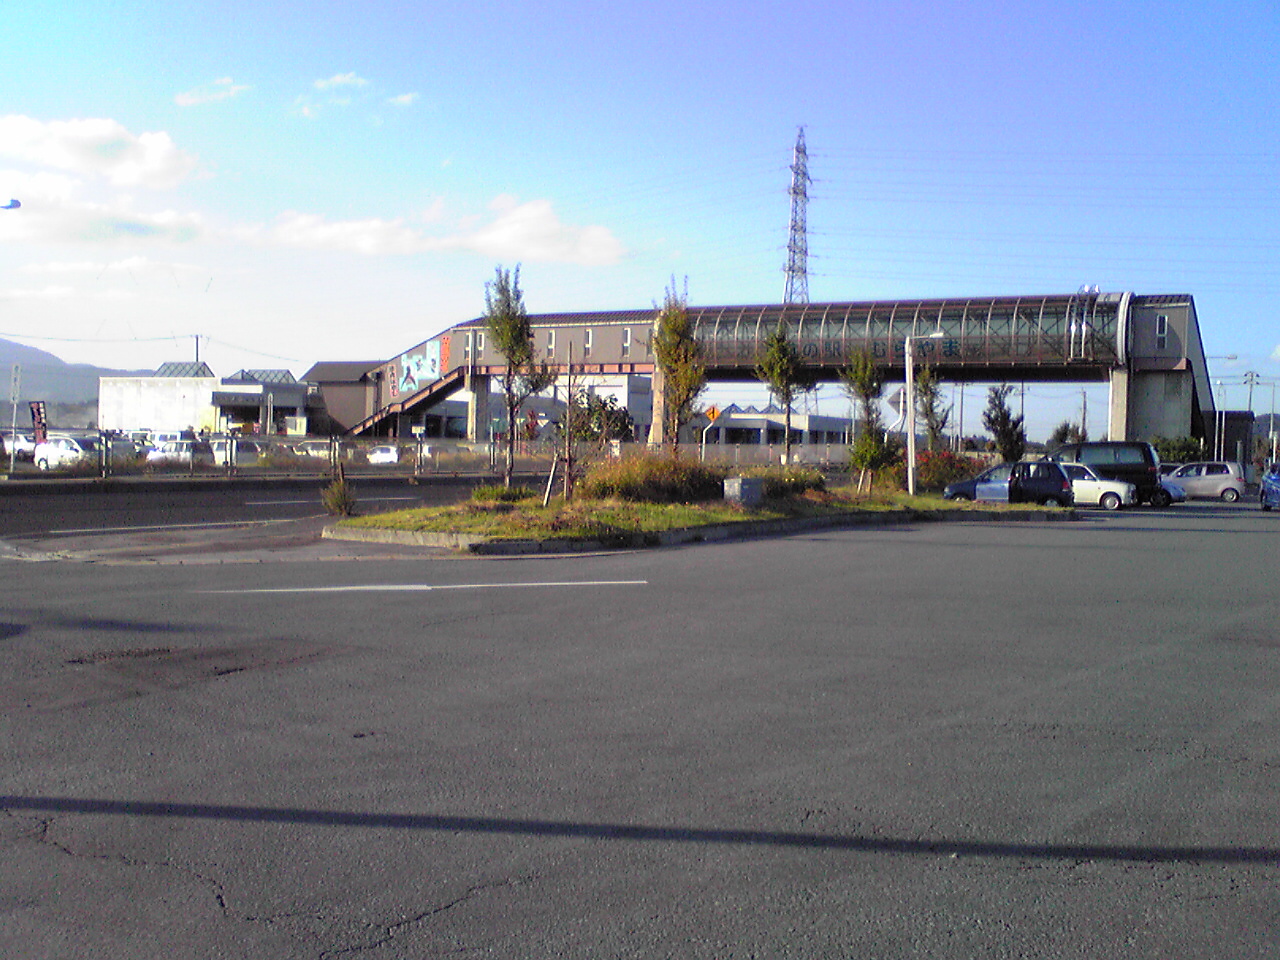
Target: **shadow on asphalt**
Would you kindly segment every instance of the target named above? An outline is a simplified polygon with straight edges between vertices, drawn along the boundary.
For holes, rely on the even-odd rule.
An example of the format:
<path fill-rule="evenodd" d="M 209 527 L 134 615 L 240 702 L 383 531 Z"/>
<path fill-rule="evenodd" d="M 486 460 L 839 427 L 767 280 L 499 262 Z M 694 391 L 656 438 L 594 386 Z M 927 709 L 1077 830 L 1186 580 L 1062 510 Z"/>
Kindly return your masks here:
<path fill-rule="evenodd" d="M 248 806 L 164 803 L 99 799 L 0 795 L 0 809 L 49 813 L 197 819 L 335 827 L 347 827 L 629 841 L 644 841 L 786 847 L 902 855 L 943 855 L 1055 860 L 1090 860 L 1118 862 L 1223 864 L 1274 863 L 1280 858 L 1280 849 L 1267 847 L 1200 847 L 1098 844 L 1031 844 L 819 834 L 797 832 L 675 827 L 499 818 L 373 813 Z"/>

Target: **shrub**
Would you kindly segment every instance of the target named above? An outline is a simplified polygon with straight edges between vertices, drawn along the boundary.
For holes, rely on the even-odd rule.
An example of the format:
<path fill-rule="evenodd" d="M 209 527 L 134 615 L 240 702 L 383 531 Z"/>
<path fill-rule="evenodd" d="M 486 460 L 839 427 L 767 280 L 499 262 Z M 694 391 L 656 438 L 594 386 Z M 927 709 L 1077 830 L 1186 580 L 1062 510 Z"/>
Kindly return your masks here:
<path fill-rule="evenodd" d="M 353 486 L 340 473 L 338 478 L 321 490 L 322 501 L 329 514 L 339 516 L 351 516 L 355 513 L 356 499 Z"/>
<path fill-rule="evenodd" d="M 916 492 L 939 492 L 949 484 L 975 475 L 987 465 L 985 461 L 945 451 L 923 451 L 916 454 Z M 894 466 L 893 473 L 899 489 L 906 489 L 906 463 L 902 462 Z"/>
<path fill-rule="evenodd" d="M 766 497 L 774 498 L 800 495 L 810 490 L 820 491 L 825 490 L 825 478 L 821 472 L 815 468 L 792 465 L 772 466 L 747 468 L 740 474 L 747 477 L 764 478 L 764 492 Z"/>
<path fill-rule="evenodd" d="M 579 493 L 592 498 L 616 497 L 625 500 L 664 503 L 701 501 L 721 498 L 723 494 L 723 481 L 726 475 L 725 468 L 671 455 L 645 453 L 623 459 L 602 461 L 590 467 L 579 485 Z"/>
<path fill-rule="evenodd" d="M 508 488 L 501 485 L 482 485 L 473 489 L 470 498 L 472 502 L 500 502 L 511 503 L 538 497 L 538 493 L 530 488 L 522 486 L 515 486 Z"/>

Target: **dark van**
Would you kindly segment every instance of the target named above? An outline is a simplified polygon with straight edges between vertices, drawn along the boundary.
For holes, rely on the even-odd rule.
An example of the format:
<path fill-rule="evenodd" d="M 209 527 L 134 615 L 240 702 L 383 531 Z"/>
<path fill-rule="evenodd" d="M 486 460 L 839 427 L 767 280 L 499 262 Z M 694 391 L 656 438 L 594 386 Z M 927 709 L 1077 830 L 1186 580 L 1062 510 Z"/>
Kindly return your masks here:
<path fill-rule="evenodd" d="M 1151 443 L 1136 441 L 1100 441 L 1066 444 L 1049 454 L 1055 460 L 1080 462 L 1089 466 L 1103 478 L 1128 482 L 1136 485 L 1139 501 L 1160 508 L 1167 507 L 1172 499 L 1160 483 L 1159 458 Z"/>

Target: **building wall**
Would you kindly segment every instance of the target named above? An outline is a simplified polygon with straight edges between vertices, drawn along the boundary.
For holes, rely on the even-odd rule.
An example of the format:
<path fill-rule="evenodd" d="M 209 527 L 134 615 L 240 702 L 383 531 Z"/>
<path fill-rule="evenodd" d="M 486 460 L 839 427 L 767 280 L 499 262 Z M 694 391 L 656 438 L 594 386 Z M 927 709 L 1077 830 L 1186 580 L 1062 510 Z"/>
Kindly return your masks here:
<path fill-rule="evenodd" d="M 99 428 L 106 430 L 148 429 L 176 431 L 188 428 L 213 431 L 217 428 L 218 411 L 212 404 L 212 396 L 219 383 L 218 378 L 103 377 L 99 385 Z"/>
<path fill-rule="evenodd" d="M 361 421 L 374 412 L 372 383 L 368 380 L 354 383 L 348 382 L 319 383 L 319 387 L 324 400 L 326 413 L 333 422 L 334 429 L 340 432 L 345 431 Z M 325 433 L 330 432 L 326 424 L 325 429 L 315 431 Z"/>

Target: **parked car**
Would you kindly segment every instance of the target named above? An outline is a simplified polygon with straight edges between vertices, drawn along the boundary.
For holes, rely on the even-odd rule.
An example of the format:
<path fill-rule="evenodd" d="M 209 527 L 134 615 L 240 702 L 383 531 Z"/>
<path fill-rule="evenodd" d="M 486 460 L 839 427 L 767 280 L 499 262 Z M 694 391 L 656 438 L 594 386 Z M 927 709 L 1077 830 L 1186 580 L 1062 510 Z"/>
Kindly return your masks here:
<path fill-rule="evenodd" d="M 1171 503 L 1180 503 L 1185 502 L 1188 498 L 1185 489 L 1166 476 L 1162 476 L 1160 480 L 1161 485 L 1169 496 Z"/>
<path fill-rule="evenodd" d="M 368 453 L 367 458 L 370 465 L 382 465 L 395 464 L 399 462 L 399 452 L 397 446 L 393 445 L 380 445 L 371 448 Z"/>
<path fill-rule="evenodd" d="M 162 443 L 155 449 L 148 452 L 146 459 L 149 464 L 189 465 L 213 465 L 215 461 L 213 450 L 209 442 L 198 440 L 170 440 Z"/>
<path fill-rule="evenodd" d="M 31 433 L 20 431 L 13 433 L 6 431 L 3 435 L 5 455 L 12 454 L 16 460 L 33 461 L 36 443 Z"/>
<path fill-rule="evenodd" d="M 1016 503 L 1029 502 L 1053 506 L 1071 506 L 1074 501 L 1071 482 L 1060 464 L 1051 460 L 1038 460 L 996 465 L 971 480 L 949 485 L 944 491 L 944 499 L 990 501 Z"/>
<path fill-rule="evenodd" d="M 252 440 L 240 439 L 234 440 L 234 451 L 232 447 L 233 440 L 223 437 L 211 439 L 210 445 L 214 458 L 213 462 L 218 466 L 228 466 L 229 459 L 234 452 L 234 462 L 236 466 L 245 467 L 256 465 L 260 460 L 262 452 L 258 443 Z"/>
<path fill-rule="evenodd" d="M 99 452 L 97 437 L 75 436 L 67 434 L 50 434 L 44 441 L 35 445 L 33 451 L 33 458 L 38 469 L 44 471 L 97 463 Z"/>
<path fill-rule="evenodd" d="M 293 445 L 294 452 L 299 456 L 322 458 L 330 458 L 332 446 L 329 440 L 306 440 Z"/>
<path fill-rule="evenodd" d="M 1013 463 L 1001 463 L 986 470 L 972 478 L 950 484 L 943 490 L 943 498 L 949 500 L 988 501 L 1008 502 L 1008 493 L 1009 481 L 1013 467 Z"/>
<path fill-rule="evenodd" d="M 1259 498 L 1261 509 L 1267 512 L 1276 506 L 1280 506 L 1280 463 L 1272 463 L 1263 474 L 1260 481 Z"/>
<path fill-rule="evenodd" d="M 1151 443 L 1136 441 L 1098 441 L 1066 444 L 1049 454 L 1052 459 L 1064 462 L 1079 462 L 1091 467 L 1101 478 L 1134 483 L 1141 502 L 1157 507 L 1167 507 L 1170 501 L 1167 492 L 1160 483 L 1160 459 Z"/>
<path fill-rule="evenodd" d="M 1119 510 L 1124 506 L 1132 506 L 1138 503 L 1137 489 L 1134 484 L 1122 481 L 1104 479 L 1088 466 L 1080 463 L 1065 462 L 1060 465 L 1070 480 L 1076 505 L 1095 505 L 1109 511 Z"/>
<path fill-rule="evenodd" d="M 1247 493 L 1246 483 L 1240 465 L 1234 462 L 1212 461 L 1185 464 L 1170 475 L 1170 479 L 1184 489 L 1190 498 L 1219 499 L 1225 502 L 1237 502 Z"/>

